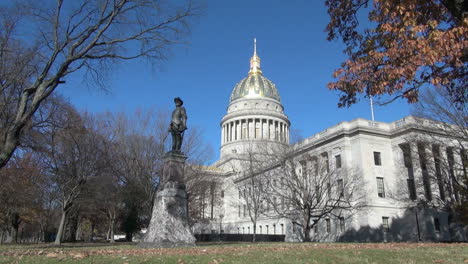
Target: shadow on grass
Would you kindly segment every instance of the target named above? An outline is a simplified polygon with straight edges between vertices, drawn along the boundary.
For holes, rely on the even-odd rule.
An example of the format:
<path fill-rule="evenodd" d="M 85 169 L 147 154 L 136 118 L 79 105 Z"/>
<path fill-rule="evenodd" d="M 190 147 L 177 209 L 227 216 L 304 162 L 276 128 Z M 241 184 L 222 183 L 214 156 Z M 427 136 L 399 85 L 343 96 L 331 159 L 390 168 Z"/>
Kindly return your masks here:
<path fill-rule="evenodd" d="M 105 247 L 109 248 L 120 247 L 135 246 L 138 244 L 135 242 L 120 242 L 116 243 L 102 242 L 78 242 L 74 243 L 63 243 L 60 245 L 56 245 L 52 243 L 45 243 L 39 244 L 35 243 L 15 244 L 0 244 L 0 248 L 11 249 L 21 248 L 22 249 L 59 249 L 88 248 L 105 248 Z"/>

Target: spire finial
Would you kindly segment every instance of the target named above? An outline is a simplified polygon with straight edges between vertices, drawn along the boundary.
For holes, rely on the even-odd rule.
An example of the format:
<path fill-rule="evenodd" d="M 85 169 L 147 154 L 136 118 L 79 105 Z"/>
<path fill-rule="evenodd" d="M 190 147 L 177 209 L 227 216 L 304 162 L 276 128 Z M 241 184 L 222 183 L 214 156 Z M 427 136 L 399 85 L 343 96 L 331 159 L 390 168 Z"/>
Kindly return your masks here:
<path fill-rule="evenodd" d="M 257 55 L 256 50 L 256 38 L 254 38 L 254 56 L 256 56 Z"/>
<path fill-rule="evenodd" d="M 260 59 L 257 55 L 256 42 L 256 38 L 254 38 L 254 53 L 251 59 L 250 60 L 250 69 L 249 74 L 262 74 L 262 72 L 260 66 Z"/>

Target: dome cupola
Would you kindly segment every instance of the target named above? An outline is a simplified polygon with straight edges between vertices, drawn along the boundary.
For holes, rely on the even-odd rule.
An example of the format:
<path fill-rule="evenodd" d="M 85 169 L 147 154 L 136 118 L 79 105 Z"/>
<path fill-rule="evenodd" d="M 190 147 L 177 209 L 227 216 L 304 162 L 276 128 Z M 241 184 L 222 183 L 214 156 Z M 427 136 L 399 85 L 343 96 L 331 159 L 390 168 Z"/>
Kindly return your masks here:
<path fill-rule="evenodd" d="M 274 83 L 265 77 L 263 75 L 260 65 L 261 61 L 257 54 L 256 47 L 256 39 L 254 39 L 254 53 L 250 60 L 250 69 L 247 77 L 241 80 L 234 88 L 231 94 L 230 100 L 231 102 L 238 99 L 243 98 L 249 98 L 264 97 L 273 99 L 280 102 L 280 97 L 277 89 Z"/>
<path fill-rule="evenodd" d="M 228 160 L 233 157 L 237 157 L 261 146 L 283 147 L 288 145 L 289 141 L 289 134 L 290 122 L 284 113 L 279 94 L 275 85 L 263 75 L 260 65 L 260 59 L 257 54 L 256 45 L 256 40 L 254 40 L 254 53 L 250 60 L 250 69 L 247 77 L 241 80 L 234 88 L 231 94 L 229 105 L 227 109 L 227 113 L 221 121 L 221 159 Z"/>

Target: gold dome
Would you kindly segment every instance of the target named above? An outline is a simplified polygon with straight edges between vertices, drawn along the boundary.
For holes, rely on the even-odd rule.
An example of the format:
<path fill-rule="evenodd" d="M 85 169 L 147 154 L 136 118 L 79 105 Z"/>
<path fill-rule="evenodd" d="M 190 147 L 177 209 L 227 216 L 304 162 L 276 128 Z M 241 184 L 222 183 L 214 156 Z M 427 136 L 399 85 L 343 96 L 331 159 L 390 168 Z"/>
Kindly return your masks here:
<path fill-rule="evenodd" d="M 268 97 L 275 100 L 280 101 L 280 97 L 277 89 L 273 82 L 263 76 L 260 65 L 260 59 L 257 55 L 256 48 L 256 39 L 254 39 L 254 53 L 250 61 L 250 68 L 248 76 L 240 81 L 234 88 L 231 94 L 230 102 L 242 98 Z"/>

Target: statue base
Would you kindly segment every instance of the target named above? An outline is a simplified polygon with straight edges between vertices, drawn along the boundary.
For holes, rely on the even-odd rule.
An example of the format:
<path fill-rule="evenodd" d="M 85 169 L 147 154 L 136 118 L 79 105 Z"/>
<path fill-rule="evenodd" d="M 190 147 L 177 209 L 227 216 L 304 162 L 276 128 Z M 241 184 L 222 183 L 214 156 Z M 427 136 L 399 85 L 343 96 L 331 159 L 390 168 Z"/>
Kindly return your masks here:
<path fill-rule="evenodd" d="M 185 161 L 187 157 L 180 153 L 169 152 L 164 157 L 163 177 L 160 189 L 156 195 L 153 208 L 152 216 L 148 230 L 139 245 L 140 247 L 151 248 L 172 247 L 191 246 L 195 246 L 196 240 L 191 231 L 188 222 L 188 199 L 183 180 L 183 176 Z"/>

